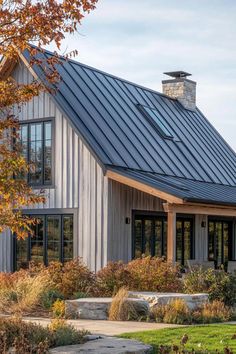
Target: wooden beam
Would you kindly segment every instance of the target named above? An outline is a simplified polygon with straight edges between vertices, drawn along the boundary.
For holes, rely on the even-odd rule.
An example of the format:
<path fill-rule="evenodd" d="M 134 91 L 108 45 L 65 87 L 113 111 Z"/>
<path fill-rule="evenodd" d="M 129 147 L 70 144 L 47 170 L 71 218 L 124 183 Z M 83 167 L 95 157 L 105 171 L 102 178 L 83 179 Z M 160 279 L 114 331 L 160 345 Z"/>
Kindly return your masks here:
<path fill-rule="evenodd" d="M 17 62 L 17 60 L 6 58 L 8 57 L 6 57 L 2 59 L 0 63 L 0 79 L 3 80 L 9 77 L 15 66 Z"/>
<path fill-rule="evenodd" d="M 172 212 L 168 212 L 168 223 L 167 242 L 167 260 L 170 262 L 175 263 L 176 261 L 176 213 L 171 211 Z"/>
<path fill-rule="evenodd" d="M 123 176 L 123 175 L 113 171 L 107 169 L 106 176 L 109 178 L 118 182 L 129 186 L 154 196 L 167 201 L 171 203 L 175 203 L 182 204 L 183 200 L 180 198 L 171 195 L 149 186 L 141 182 L 139 182 L 129 177 Z"/>
<path fill-rule="evenodd" d="M 165 212 L 171 212 L 187 214 L 195 214 L 206 215 L 225 216 L 236 217 L 236 208 L 231 208 L 220 206 L 197 205 L 187 204 L 183 204 L 181 205 L 173 203 L 163 203 L 163 205 Z"/>

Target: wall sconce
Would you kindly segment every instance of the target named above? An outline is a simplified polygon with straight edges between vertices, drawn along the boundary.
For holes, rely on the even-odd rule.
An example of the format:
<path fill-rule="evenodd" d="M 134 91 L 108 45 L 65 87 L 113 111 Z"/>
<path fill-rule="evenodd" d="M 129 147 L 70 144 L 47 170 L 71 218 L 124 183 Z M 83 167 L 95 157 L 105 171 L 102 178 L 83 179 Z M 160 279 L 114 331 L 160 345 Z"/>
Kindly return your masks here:
<path fill-rule="evenodd" d="M 202 221 L 201 223 L 201 227 L 204 228 L 206 228 L 206 221 Z"/>
<path fill-rule="evenodd" d="M 130 217 L 126 217 L 125 219 L 125 223 L 128 224 L 130 224 Z"/>

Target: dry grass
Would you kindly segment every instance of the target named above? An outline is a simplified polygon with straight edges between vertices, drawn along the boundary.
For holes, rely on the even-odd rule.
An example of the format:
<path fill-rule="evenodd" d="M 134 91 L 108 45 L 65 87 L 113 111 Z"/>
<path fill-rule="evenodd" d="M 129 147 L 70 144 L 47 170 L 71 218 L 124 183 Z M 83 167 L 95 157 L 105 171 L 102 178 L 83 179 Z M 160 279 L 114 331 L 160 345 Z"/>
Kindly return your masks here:
<path fill-rule="evenodd" d="M 0 294 L 0 311 L 11 313 L 24 313 L 31 312 L 36 307 L 40 305 L 40 301 L 43 294 L 50 288 L 51 284 L 49 277 L 44 274 L 38 274 L 32 277 L 26 271 L 24 275 L 23 273 L 20 277 L 14 277 L 3 285 L 1 283 Z"/>
<path fill-rule="evenodd" d="M 132 301 L 128 297 L 128 290 L 125 288 L 121 288 L 114 297 L 109 310 L 109 320 L 116 321 L 140 320 L 147 316 L 147 309 L 145 305 L 137 301 L 137 302 Z"/>

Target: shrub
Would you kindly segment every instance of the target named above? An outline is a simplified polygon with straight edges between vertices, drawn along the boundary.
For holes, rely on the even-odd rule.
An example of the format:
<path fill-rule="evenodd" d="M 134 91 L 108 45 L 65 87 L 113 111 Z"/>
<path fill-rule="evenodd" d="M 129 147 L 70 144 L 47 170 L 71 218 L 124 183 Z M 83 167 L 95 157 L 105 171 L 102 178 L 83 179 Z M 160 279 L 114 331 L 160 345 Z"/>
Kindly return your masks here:
<path fill-rule="evenodd" d="M 136 259 L 127 264 L 127 270 L 131 273 L 132 281 L 130 285 L 130 289 L 138 291 L 145 291 L 168 292 L 182 292 L 182 283 L 180 278 L 179 267 L 174 265 L 171 263 L 164 261 L 164 259 L 155 257 L 146 257 L 142 258 Z"/>
<path fill-rule="evenodd" d="M 43 292 L 42 296 L 41 297 L 41 301 L 42 307 L 46 309 L 50 309 L 57 300 L 63 300 L 64 298 L 64 296 L 57 290 L 53 289 L 49 289 L 48 291 Z"/>
<path fill-rule="evenodd" d="M 232 312 L 229 307 L 225 306 L 223 302 L 216 300 L 215 300 L 211 303 L 207 303 L 197 310 L 193 312 L 194 321 L 198 323 L 209 323 L 220 322 L 229 321 L 232 315 Z"/>
<path fill-rule="evenodd" d="M 100 270 L 97 274 L 97 280 L 100 294 L 102 294 L 102 296 L 111 296 L 115 295 L 120 288 L 124 287 L 128 287 L 130 283 L 132 283 L 133 280 L 129 271 L 127 268 L 127 265 L 120 261 L 118 262 L 108 262 L 107 266 Z"/>
<path fill-rule="evenodd" d="M 124 288 L 121 288 L 117 293 L 113 299 L 109 310 L 109 320 L 117 321 L 140 320 L 145 318 L 146 320 L 148 310 L 146 306 L 140 302 L 132 301 L 132 300 L 128 298 L 128 290 Z"/>
<path fill-rule="evenodd" d="M 59 279 L 55 279 L 55 284 L 58 290 L 62 293 L 65 298 L 73 298 L 73 294 L 78 292 L 86 294 L 90 294 L 96 291 L 97 287 L 96 286 L 96 279 L 94 273 L 90 271 L 88 267 L 83 264 L 80 258 L 76 259 L 66 263 L 61 269 Z"/>
<path fill-rule="evenodd" d="M 58 299 L 53 303 L 52 308 L 52 312 L 54 317 L 56 317 L 61 318 L 65 316 L 65 302 L 62 300 Z"/>
<path fill-rule="evenodd" d="M 30 312 L 37 307 L 41 305 L 41 301 L 43 294 L 49 290 L 51 285 L 50 279 L 44 274 L 40 273 L 32 277 L 27 271 L 21 271 L 16 273 L 9 275 L 9 279 L 1 284 L 0 289 L 0 310 L 10 313 L 15 313 Z"/>
<path fill-rule="evenodd" d="M 192 322 L 192 316 L 191 312 L 183 299 L 177 299 L 172 301 L 169 304 L 158 306 L 152 309 L 151 316 L 152 317 L 158 322 L 170 323 L 177 324 L 191 324 Z"/>
<path fill-rule="evenodd" d="M 54 319 L 49 326 L 49 330 L 52 332 L 53 336 L 52 335 L 53 341 L 53 345 L 54 347 L 67 345 L 71 345 L 79 343 L 83 343 L 85 340 L 85 335 L 89 333 L 86 331 L 78 331 L 72 326 L 67 324 L 65 320 L 61 319 Z"/>
<path fill-rule="evenodd" d="M 64 322 L 57 321 L 57 323 L 45 328 L 39 325 L 32 323 L 27 323 L 18 318 L 0 318 L 0 353 L 8 352 L 9 348 L 14 348 L 16 353 L 20 354 L 35 353 L 47 353 L 48 348 L 63 345 L 78 344 L 84 342 L 84 335 L 88 333 L 84 331 L 78 331 Z"/>
<path fill-rule="evenodd" d="M 184 281 L 184 291 L 187 293 L 195 293 L 204 292 L 209 294 L 210 301 L 217 300 L 224 302 L 226 305 L 231 306 L 236 302 L 236 276 L 227 273 L 223 270 L 219 270 L 209 269 L 205 270 L 201 267 L 195 267 L 193 270 L 186 274 Z"/>

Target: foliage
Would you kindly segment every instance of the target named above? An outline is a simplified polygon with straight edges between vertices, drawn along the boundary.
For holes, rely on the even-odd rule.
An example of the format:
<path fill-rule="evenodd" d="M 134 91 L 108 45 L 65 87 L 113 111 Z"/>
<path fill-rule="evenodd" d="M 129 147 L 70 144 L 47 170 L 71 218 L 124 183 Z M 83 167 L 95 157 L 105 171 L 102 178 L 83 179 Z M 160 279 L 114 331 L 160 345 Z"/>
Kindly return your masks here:
<path fill-rule="evenodd" d="M 43 191 L 35 192 L 28 184 L 24 177 L 29 170 L 34 170 L 34 166 L 29 164 L 22 156 L 22 148 L 19 143 L 19 124 L 17 116 L 23 105 L 44 90 L 50 90 L 52 85 L 59 83 L 60 77 L 55 66 L 61 62 L 55 52 L 55 57 L 42 60 L 37 57 L 43 46 L 54 42 L 59 49 L 65 33 L 75 33 L 84 15 L 94 9 L 97 0 L 85 0 L 81 1 L 73 0 L 54 1 L 48 0 L 0 0 L 0 58 L 4 56 L 2 63 L 3 70 L 0 74 L 0 138 L 1 142 L 0 149 L 0 232 L 8 228 L 20 238 L 26 237 L 31 232 L 31 226 L 38 221 L 22 214 L 22 208 L 45 202 L 45 197 Z M 19 84 L 7 77 L 7 62 L 12 66 L 18 59 L 19 53 L 27 49 L 29 51 L 30 59 L 29 66 L 35 64 L 40 65 L 45 77 L 44 86 L 35 80 L 27 84 Z M 30 42 L 39 45 L 38 49 L 31 47 Z"/>
<path fill-rule="evenodd" d="M 187 293 L 197 293 L 204 292 L 209 294 L 210 301 L 216 300 L 223 301 L 227 305 L 232 306 L 236 301 L 236 274 L 227 274 L 224 270 L 220 270 L 208 269 L 206 270 L 201 267 L 196 267 L 188 273 L 186 275 L 184 279 L 184 291 Z"/>
<path fill-rule="evenodd" d="M 98 272 L 97 276 L 100 293 L 104 296 L 113 296 L 120 288 L 124 287 L 134 291 L 146 291 L 169 292 L 180 292 L 182 289 L 182 283 L 180 279 L 179 267 L 165 261 L 161 258 L 153 257 L 143 257 L 132 261 L 127 264 L 120 262 L 110 262 L 108 265 Z"/>
<path fill-rule="evenodd" d="M 228 307 L 224 305 L 224 303 L 218 300 L 214 300 L 213 302 L 209 303 L 207 303 L 204 305 L 199 309 L 193 312 L 193 317 L 195 322 L 200 323 L 212 323 L 228 321 L 231 319 L 232 313 L 231 309 Z"/>
<path fill-rule="evenodd" d="M 78 331 L 64 322 L 59 322 L 45 328 L 39 325 L 32 323 L 27 323 L 18 318 L 0 318 L 0 353 L 4 353 L 11 347 L 15 348 L 16 353 L 20 354 L 35 353 L 47 353 L 49 348 L 64 345 L 77 344 L 84 342 L 84 335 L 87 333 L 83 331 Z"/>
<path fill-rule="evenodd" d="M 154 257 L 143 257 L 132 261 L 127 264 L 127 269 L 131 274 L 132 278 L 132 282 L 130 286 L 131 290 L 144 291 L 169 292 L 180 292 L 182 289 L 182 283 L 180 277 L 179 270 L 178 266 L 164 260 L 165 259 Z"/>
<path fill-rule="evenodd" d="M 123 334 L 122 337 L 126 338 L 135 339 L 155 347 L 153 353 L 174 353 L 173 348 L 174 346 L 180 348 L 183 354 L 182 340 L 185 335 L 189 337 L 184 347 L 184 353 L 206 354 L 219 353 L 225 354 L 236 353 L 235 325 L 220 325 L 215 325 L 193 326 L 178 328 L 171 328 Z M 231 352 L 225 348 L 231 348 Z M 165 349 L 169 351 L 164 351 Z"/>
<path fill-rule="evenodd" d="M 55 286 L 57 285 L 58 290 L 62 293 L 65 298 L 73 298 L 75 293 L 81 292 L 79 293 L 89 294 L 96 291 L 96 279 L 94 273 L 90 271 L 88 267 L 84 264 L 80 258 L 78 258 L 66 263 L 62 268 L 61 274 L 61 278 L 58 282 L 58 278 L 56 281 Z"/>
<path fill-rule="evenodd" d="M 165 305 L 162 305 L 152 308 L 151 315 L 156 321 L 156 322 L 160 322 L 178 324 L 191 324 L 192 322 L 192 314 L 185 302 L 184 300 L 180 299 L 176 299 Z"/>
<path fill-rule="evenodd" d="M 85 340 L 85 335 L 89 333 L 86 331 L 78 331 L 72 326 L 67 324 L 65 320 L 61 319 L 54 319 L 49 326 L 50 331 L 52 332 L 53 338 L 53 345 L 54 347 L 67 345 L 71 345 L 79 343 L 83 343 Z"/>
<path fill-rule="evenodd" d="M 52 312 L 54 317 L 61 318 L 65 316 L 65 302 L 62 300 L 58 299 L 53 303 L 52 308 Z"/>
<path fill-rule="evenodd" d="M 51 281 L 45 274 L 41 273 L 32 276 L 26 271 L 22 271 L 24 270 L 11 274 L 1 275 L 0 285 L 0 310 L 10 313 L 26 313 L 31 312 L 38 306 L 42 305 L 42 299 L 44 293 L 48 292 L 52 285 Z"/>
<path fill-rule="evenodd" d="M 97 279 L 99 287 L 100 293 L 104 296 L 112 296 L 117 293 L 117 291 L 123 287 L 129 287 L 129 285 L 133 283 L 133 279 L 131 274 L 129 270 L 127 269 L 127 265 L 120 261 L 118 262 L 110 262 L 103 268 L 97 273 Z"/>
<path fill-rule="evenodd" d="M 64 297 L 59 291 L 52 288 L 49 288 L 48 291 L 45 291 L 42 293 L 41 300 L 42 307 L 46 309 L 50 309 L 54 304 L 57 300 L 63 300 L 64 298 Z"/>
<path fill-rule="evenodd" d="M 224 305 L 224 303 L 216 300 L 211 303 L 207 303 L 194 310 L 190 310 L 186 304 L 183 299 L 177 299 L 165 305 L 159 305 L 151 309 L 151 313 L 150 317 L 156 321 L 156 322 L 160 322 L 176 324 L 192 324 L 196 323 L 203 324 L 209 323 L 229 321 L 232 317 L 232 312 L 230 308 Z"/>
<path fill-rule="evenodd" d="M 121 288 L 117 293 L 113 299 L 109 310 L 109 320 L 118 321 L 126 321 L 131 320 L 135 321 L 143 319 L 147 317 L 147 308 L 142 303 L 138 302 L 131 301 L 128 297 L 128 290 L 124 288 Z"/>

